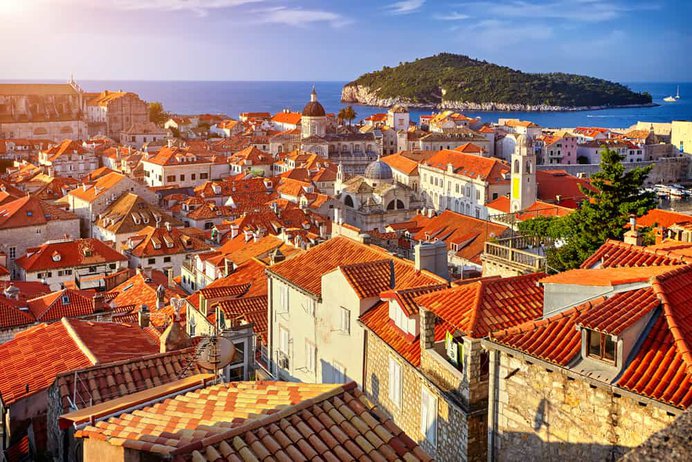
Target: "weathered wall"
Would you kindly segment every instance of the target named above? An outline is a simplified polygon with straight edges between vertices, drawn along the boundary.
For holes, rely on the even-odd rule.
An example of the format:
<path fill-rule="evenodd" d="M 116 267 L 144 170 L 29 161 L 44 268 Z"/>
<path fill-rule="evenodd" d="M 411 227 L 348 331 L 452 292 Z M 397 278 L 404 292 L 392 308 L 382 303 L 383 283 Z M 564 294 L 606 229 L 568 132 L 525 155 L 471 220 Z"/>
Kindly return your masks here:
<path fill-rule="evenodd" d="M 485 453 L 478 457 L 469 457 L 468 452 L 469 445 L 475 445 L 477 441 L 469 439 L 468 433 L 469 427 L 478 430 L 485 436 L 485 421 L 482 417 L 468 417 L 461 408 L 447 401 L 438 388 L 428 381 L 409 363 L 392 351 L 387 344 L 371 332 L 367 332 L 365 378 L 363 386 L 365 394 L 395 421 L 397 425 L 429 454 L 439 461 L 450 461 L 485 460 Z M 435 446 L 429 443 L 421 431 L 421 402 L 422 386 L 437 396 L 438 406 L 437 429 L 437 442 Z M 402 375 L 402 399 L 400 408 L 389 400 L 389 358 L 394 354 L 401 365 Z"/>
<path fill-rule="evenodd" d="M 539 460 L 615 460 L 629 449 L 642 443 L 652 434 L 670 424 L 674 419 L 673 415 L 654 405 L 641 403 L 627 396 L 620 396 L 603 387 L 594 386 L 583 380 L 574 380 L 558 370 L 551 372 L 543 367 L 503 353 L 501 356 L 497 383 L 499 387 L 497 398 L 497 429 L 494 446 L 496 461 Z"/>
<path fill-rule="evenodd" d="M 653 163 L 654 167 L 649 175 L 647 182 L 648 184 L 665 183 L 672 183 L 687 180 L 687 175 L 689 160 L 687 157 L 668 157 L 659 159 L 655 162 L 642 162 L 638 163 L 634 162 L 624 162 L 625 169 L 629 170 L 636 167 L 643 167 Z M 601 170 L 599 164 L 581 164 L 571 165 L 555 164 L 553 165 L 540 165 L 536 167 L 540 170 L 564 170 L 573 175 L 583 174 L 584 176 L 589 177 Z"/>

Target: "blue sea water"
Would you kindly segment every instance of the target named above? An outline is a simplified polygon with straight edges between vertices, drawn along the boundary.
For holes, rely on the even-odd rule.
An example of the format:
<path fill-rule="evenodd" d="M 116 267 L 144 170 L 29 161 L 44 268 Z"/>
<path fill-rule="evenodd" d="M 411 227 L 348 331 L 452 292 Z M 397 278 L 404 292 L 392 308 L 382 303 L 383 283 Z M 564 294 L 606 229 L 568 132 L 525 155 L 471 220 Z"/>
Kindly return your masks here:
<path fill-rule="evenodd" d="M 85 81 L 78 82 L 86 91 L 100 91 L 104 89 L 134 91 L 147 101 L 160 101 L 167 111 L 184 114 L 207 113 L 220 113 L 235 117 L 242 111 L 265 111 L 274 113 L 286 108 L 299 111 L 308 100 L 313 82 L 281 81 Z M 681 99 L 674 103 L 665 103 L 662 98 L 675 94 L 677 83 L 632 82 L 625 84 L 635 91 L 648 91 L 659 106 L 643 108 L 629 108 L 566 112 L 465 112 L 470 116 L 479 116 L 485 121 L 495 121 L 501 117 L 514 117 L 533 121 L 544 127 L 600 126 L 615 128 L 626 128 L 639 121 L 658 122 L 669 122 L 673 120 L 692 120 L 692 82 L 680 83 Z M 343 105 L 340 101 L 341 89 L 345 82 L 314 82 L 321 102 L 328 112 L 337 112 Z M 358 120 L 385 109 L 357 105 Z M 429 114 L 431 110 L 412 110 L 412 119 L 416 121 L 421 114 Z"/>

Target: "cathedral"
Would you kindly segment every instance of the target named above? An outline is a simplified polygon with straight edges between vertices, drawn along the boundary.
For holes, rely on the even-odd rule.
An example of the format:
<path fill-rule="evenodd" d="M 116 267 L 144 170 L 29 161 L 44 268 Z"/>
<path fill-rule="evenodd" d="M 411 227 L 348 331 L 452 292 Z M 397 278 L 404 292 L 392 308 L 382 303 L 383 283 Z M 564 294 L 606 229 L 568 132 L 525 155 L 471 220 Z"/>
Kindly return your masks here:
<path fill-rule="evenodd" d="M 293 131 L 283 132 L 274 136 L 270 140 L 270 150 L 273 155 L 298 149 L 318 154 L 327 158 L 334 163 L 341 164 L 345 173 L 349 175 L 363 174 L 366 168 L 382 154 L 382 142 L 372 133 L 361 133 L 354 128 L 345 126 L 335 126 L 331 123 L 333 116 L 328 115 L 320 102 L 315 87 L 310 94 L 310 100 L 303 109 L 301 116 L 300 128 Z"/>

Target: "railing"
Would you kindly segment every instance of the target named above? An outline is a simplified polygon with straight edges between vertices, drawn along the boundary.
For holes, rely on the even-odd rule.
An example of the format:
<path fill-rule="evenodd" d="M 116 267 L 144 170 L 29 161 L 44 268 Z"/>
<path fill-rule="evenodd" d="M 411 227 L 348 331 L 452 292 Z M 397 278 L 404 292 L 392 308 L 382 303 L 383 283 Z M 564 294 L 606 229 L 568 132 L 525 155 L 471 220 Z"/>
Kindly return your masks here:
<path fill-rule="evenodd" d="M 534 237 L 516 236 L 485 243 L 483 258 L 494 260 L 517 267 L 521 270 L 529 272 L 545 271 L 546 265 L 545 248 L 553 245 L 549 240 Z"/>

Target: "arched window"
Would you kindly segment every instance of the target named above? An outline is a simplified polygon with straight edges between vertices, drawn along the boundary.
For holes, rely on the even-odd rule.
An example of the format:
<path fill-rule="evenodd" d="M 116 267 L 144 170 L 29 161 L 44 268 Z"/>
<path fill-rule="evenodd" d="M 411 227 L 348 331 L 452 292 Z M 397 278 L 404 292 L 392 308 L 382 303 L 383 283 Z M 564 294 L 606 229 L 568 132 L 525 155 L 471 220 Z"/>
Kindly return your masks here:
<path fill-rule="evenodd" d="M 280 145 L 278 147 L 278 153 L 282 153 L 283 151 L 283 147 L 284 146 Z"/>
<path fill-rule="evenodd" d="M 527 174 L 531 174 L 531 164 L 528 160 L 526 163 L 526 172 Z"/>
<path fill-rule="evenodd" d="M 519 172 L 520 168 L 520 165 L 519 160 L 515 160 L 514 163 L 514 173 L 517 174 L 521 172 Z"/>
<path fill-rule="evenodd" d="M 404 209 L 405 207 L 403 201 L 402 201 L 399 199 L 397 199 L 396 202 L 396 208 L 399 209 Z"/>
<path fill-rule="evenodd" d="M 345 206 L 352 208 L 354 207 L 354 203 L 352 198 L 350 195 L 346 195 L 344 202 Z"/>
<path fill-rule="evenodd" d="M 395 209 L 395 201 L 393 200 L 391 200 L 388 204 L 386 208 L 386 210 L 390 211 Z"/>

